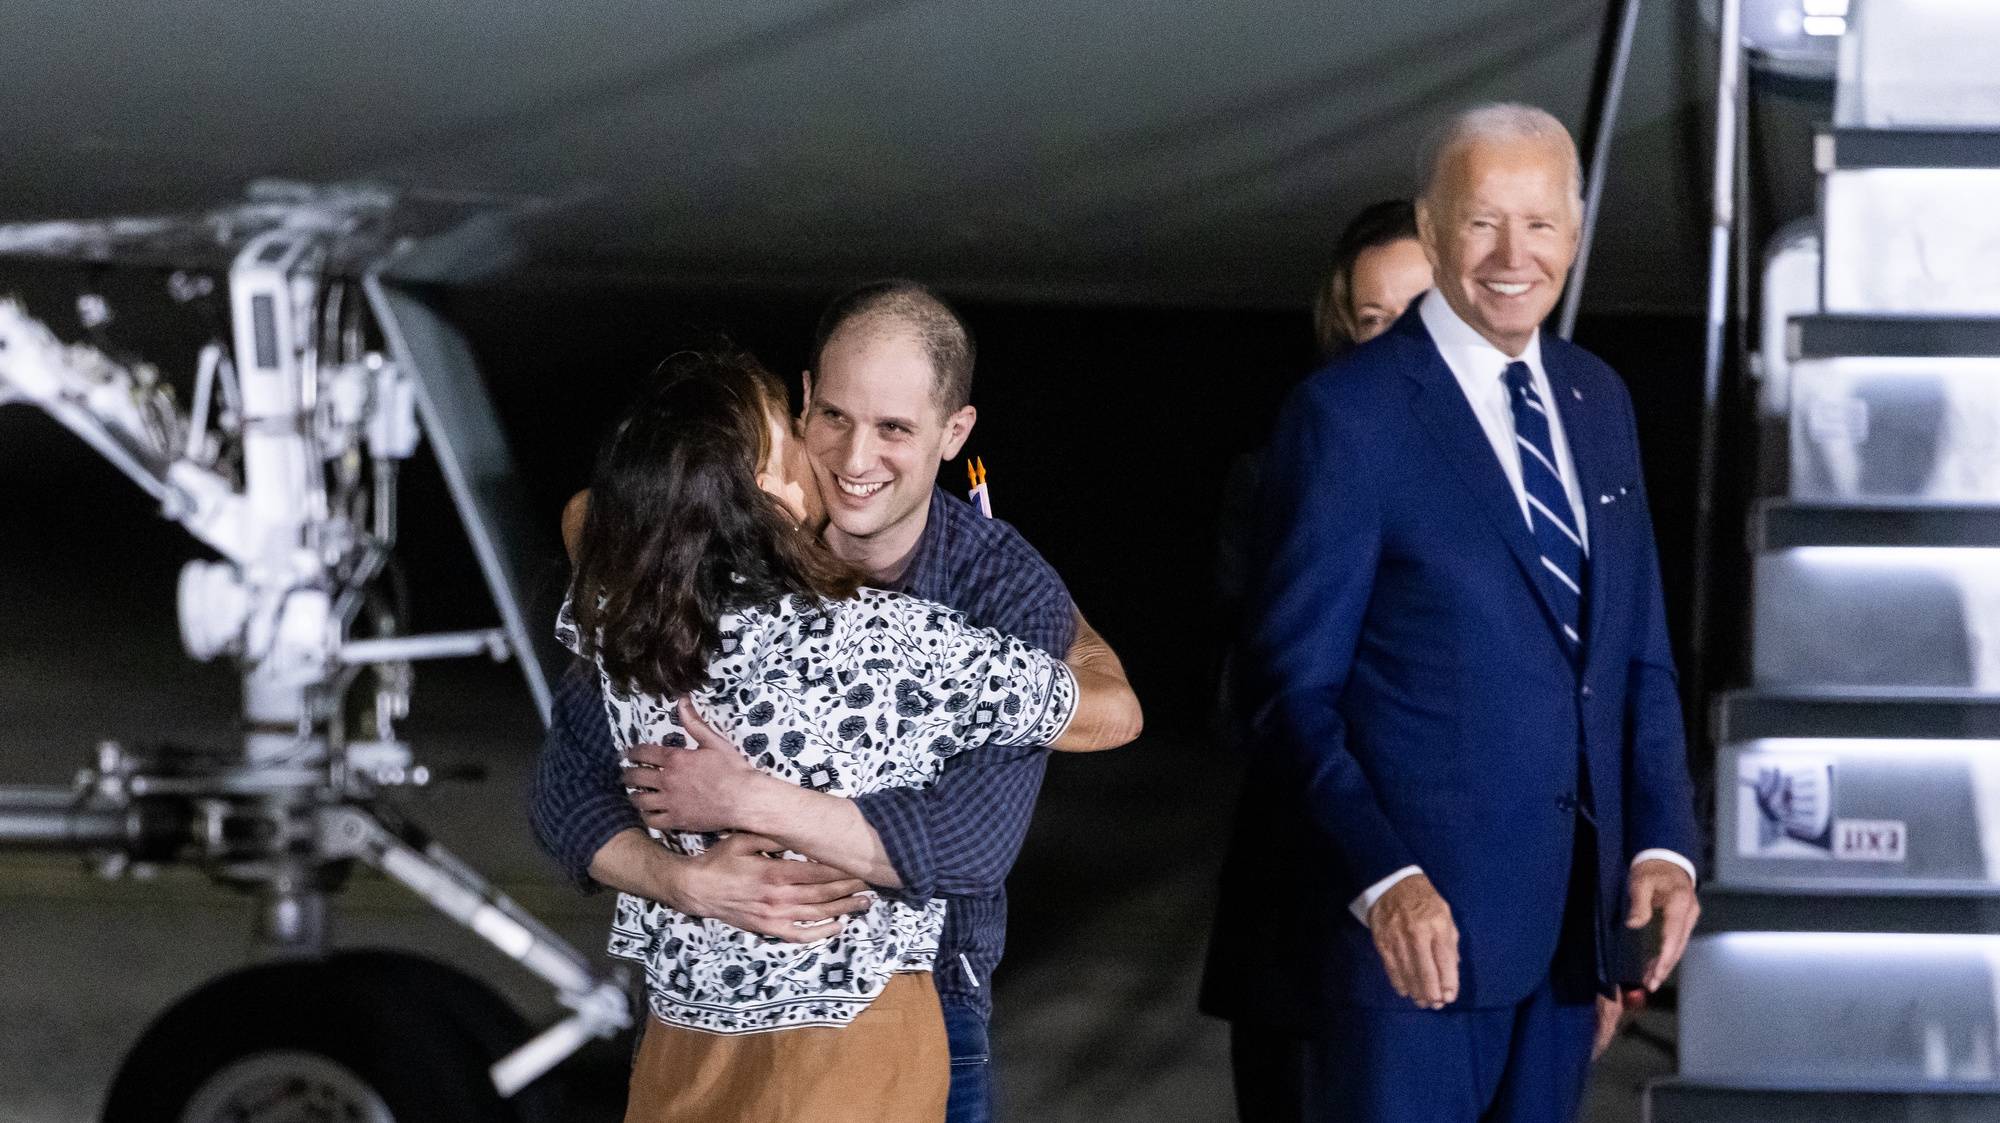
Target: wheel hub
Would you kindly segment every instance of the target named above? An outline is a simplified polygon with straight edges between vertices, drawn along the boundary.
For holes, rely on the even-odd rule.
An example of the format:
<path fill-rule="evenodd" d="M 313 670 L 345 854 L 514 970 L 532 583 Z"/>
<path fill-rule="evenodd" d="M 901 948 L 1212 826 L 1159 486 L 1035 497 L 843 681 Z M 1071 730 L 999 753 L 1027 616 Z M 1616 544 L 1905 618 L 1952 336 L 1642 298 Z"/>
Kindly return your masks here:
<path fill-rule="evenodd" d="M 264 1051 L 241 1058 L 219 1070 L 198 1088 L 180 1117 L 180 1123 L 397 1123 L 394 1115 L 376 1090 L 357 1073 L 327 1056 L 303 1051 Z"/>

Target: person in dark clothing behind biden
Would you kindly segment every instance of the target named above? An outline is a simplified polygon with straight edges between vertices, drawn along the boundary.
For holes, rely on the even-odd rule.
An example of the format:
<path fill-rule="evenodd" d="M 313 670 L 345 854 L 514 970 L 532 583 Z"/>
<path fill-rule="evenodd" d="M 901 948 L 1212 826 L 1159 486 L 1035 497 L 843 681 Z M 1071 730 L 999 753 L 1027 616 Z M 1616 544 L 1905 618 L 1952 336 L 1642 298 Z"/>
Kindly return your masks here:
<path fill-rule="evenodd" d="M 1203 1008 L 1231 1021 L 1239 1110 L 1244 1120 L 1562 1121 L 1576 1114 L 1596 1040 L 1615 1029 L 1621 980 L 1657 987 L 1676 966 L 1695 921 L 1695 826 L 1680 711 L 1630 400 L 1617 375 L 1592 355 L 1540 330 L 1574 260 L 1581 215 L 1577 150 L 1559 121 L 1526 105 L 1486 105 L 1456 117 L 1433 152 L 1418 205 L 1419 230 L 1437 282 L 1391 328 L 1304 382 L 1282 412 L 1261 496 L 1244 646 L 1245 700 L 1252 718 L 1247 777 L 1203 987 Z M 1660 954 L 1631 974 L 1619 925 L 1642 927 L 1658 912 L 1665 920 Z"/>

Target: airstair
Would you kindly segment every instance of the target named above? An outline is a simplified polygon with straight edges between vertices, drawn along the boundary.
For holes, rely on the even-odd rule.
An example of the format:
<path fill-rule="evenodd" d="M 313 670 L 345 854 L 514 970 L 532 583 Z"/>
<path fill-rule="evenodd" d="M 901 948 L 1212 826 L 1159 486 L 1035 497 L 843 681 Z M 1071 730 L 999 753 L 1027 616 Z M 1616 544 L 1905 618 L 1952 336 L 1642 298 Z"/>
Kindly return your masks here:
<path fill-rule="evenodd" d="M 1763 267 L 1758 395 L 1773 453 L 1749 521 L 1749 686 L 1721 696 L 1711 713 L 1716 762 L 1715 860 L 1703 894 L 1706 913 L 1680 974 L 1679 1075 L 1649 1088 L 1645 1118 L 1663 1123 L 2000 1120 L 2000 5 L 1986 0 L 1867 0 L 1855 3 L 1837 61 L 1834 121 L 1817 135 L 1818 215 L 1775 239 Z"/>

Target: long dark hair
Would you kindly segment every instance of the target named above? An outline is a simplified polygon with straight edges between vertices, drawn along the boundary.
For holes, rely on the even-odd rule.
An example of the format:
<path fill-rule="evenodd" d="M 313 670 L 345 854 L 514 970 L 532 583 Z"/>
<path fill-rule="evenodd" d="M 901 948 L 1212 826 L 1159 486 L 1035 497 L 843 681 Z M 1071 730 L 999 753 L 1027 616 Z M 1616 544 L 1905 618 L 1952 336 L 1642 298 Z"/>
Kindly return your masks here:
<path fill-rule="evenodd" d="M 1333 356 L 1351 347 L 1359 331 L 1353 319 L 1352 296 L 1354 267 L 1361 254 L 1369 249 L 1418 238 L 1414 206 L 1410 199 L 1381 200 L 1362 209 L 1345 227 L 1336 243 L 1333 266 L 1315 296 L 1313 314 L 1315 333 L 1322 355 Z"/>
<path fill-rule="evenodd" d="M 758 487 L 756 476 L 770 454 L 769 418 L 787 416 L 784 386 L 748 353 L 718 350 L 682 353 L 667 361 L 603 447 L 598 458 L 571 587 L 572 605 L 585 656 L 597 658 L 610 678 L 624 688 L 675 697 L 700 689 L 708 682 L 707 666 L 720 641 L 718 622 L 725 611 L 775 602 L 788 593 L 835 600 L 853 595 L 859 577 L 820 544 L 777 499 Z"/>

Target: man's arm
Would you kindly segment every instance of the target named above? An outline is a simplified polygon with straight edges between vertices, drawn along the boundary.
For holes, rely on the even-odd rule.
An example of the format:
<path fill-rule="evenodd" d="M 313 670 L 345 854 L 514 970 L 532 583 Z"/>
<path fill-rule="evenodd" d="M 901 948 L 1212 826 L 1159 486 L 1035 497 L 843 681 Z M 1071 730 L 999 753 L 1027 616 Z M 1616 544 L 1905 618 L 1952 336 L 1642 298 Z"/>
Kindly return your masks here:
<path fill-rule="evenodd" d="M 1646 491 L 1642 485 L 1632 498 L 1642 530 L 1637 547 L 1643 551 L 1647 605 L 1644 632 L 1631 665 L 1627 689 L 1628 734 L 1625 749 L 1625 845 L 1630 865 L 1628 928 L 1643 928 L 1657 912 L 1664 919 L 1660 950 L 1642 972 L 1646 989 L 1655 991 L 1672 972 L 1684 952 L 1699 914 L 1692 857 L 1699 852 L 1693 789 L 1687 765 L 1684 724 L 1666 619 L 1658 561 Z M 1625 407 L 1628 436 L 1636 465 L 1638 450 L 1636 423 L 1628 398 Z"/>
<path fill-rule="evenodd" d="M 559 679 L 553 701 L 552 718 L 529 788 L 530 821 L 537 842 L 571 881 L 586 892 L 597 887 L 591 876 L 591 863 L 598 852 L 620 832 L 643 827 L 639 817 L 625 798 L 619 777 L 617 748 L 613 745 L 595 671 L 577 661 Z"/>
<path fill-rule="evenodd" d="M 1074 612 L 1075 638 L 1064 661 L 1075 677 L 1079 693 L 1079 706 L 1068 730 L 1049 747 L 1063 751 L 1085 752 L 1116 748 L 1137 739 L 1144 722 L 1121 660 L 1078 610 Z M 1083 699 L 1114 698 L 1115 705 L 1085 705 Z"/>
<path fill-rule="evenodd" d="M 792 942 L 811 942 L 839 931 L 828 926 L 842 916 L 870 908 L 863 883 L 816 863 L 778 860 L 764 854 L 785 848 L 777 841 L 744 833 L 733 834 L 693 859 L 669 851 L 642 830 L 629 829 L 613 837 L 594 857 L 589 871 L 599 881 L 618 890 L 663 903 L 687 915 L 719 920 L 741 929 Z"/>
<path fill-rule="evenodd" d="M 1353 661 L 1379 561 L 1381 530 L 1375 469 L 1310 382 L 1287 405 L 1272 441 L 1260 505 L 1256 570 L 1246 604 L 1246 679 L 1260 750 L 1274 754 L 1304 789 L 1300 798 L 1342 872 L 1350 895 L 1417 863 L 1383 813 L 1366 775 L 1347 747 L 1347 732 L 1339 704 Z"/>
<path fill-rule="evenodd" d="M 637 745 L 627 755 L 633 766 L 625 769 L 622 782 L 632 790 L 631 805 L 653 828 L 698 831 L 743 831 L 770 839 L 780 848 L 810 855 L 815 862 L 889 890 L 902 888 L 880 838 L 850 799 L 810 790 L 756 769 L 728 740 L 705 723 L 684 699 L 679 705 L 680 721 L 696 748 Z"/>
<path fill-rule="evenodd" d="M 902 883 L 905 899 L 920 900 L 935 897 L 990 897 L 1000 893 L 1025 841 L 1049 755 L 1043 748 L 988 746 L 951 758 L 937 782 L 925 790 L 894 789 L 858 797 L 854 802 L 877 832 Z M 1088 626 L 1052 568 L 1035 555 L 1031 564 L 1015 568 L 1012 580 L 988 587 L 984 603 L 967 615 L 1050 653 L 1061 653 L 1078 676 L 1095 675 L 1129 689 L 1122 663 L 1101 636 Z"/>
<path fill-rule="evenodd" d="M 820 927 L 800 927 L 867 908 L 862 884 L 839 871 L 807 863 L 778 862 L 759 853 L 783 847 L 751 836 L 733 837 L 694 859 L 670 852 L 645 834 L 638 815 L 624 795 L 618 761 L 594 672 L 579 662 L 558 683 L 551 725 L 530 788 L 530 818 L 537 841 L 574 884 L 587 891 L 604 885 L 661 902 L 690 915 L 721 920 L 745 930 L 792 941 L 819 939 L 828 933 Z"/>
<path fill-rule="evenodd" d="M 1380 558 L 1382 525 L 1376 469 L 1355 434 L 1341 430 L 1349 420 L 1309 381 L 1287 405 L 1270 447 L 1260 509 L 1259 563 L 1246 605 L 1249 625 L 1246 652 L 1256 745 L 1280 761 L 1282 782 L 1298 784 L 1302 803 L 1354 897 L 1374 898 L 1360 916 L 1369 929 L 1393 989 L 1427 1009 L 1457 1000 L 1459 935 L 1449 908 L 1387 819 L 1359 762 L 1348 749 L 1345 721 L 1338 704 L 1349 675 Z"/>
<path fill-rule="evenodd" d="M 987 746 L 949 759 L 939 780 L 926 790 L 894 789 L 859 797 L 855 802 L 882 839 L 903 884 L 905 899 L 920 900 L 935 897 L 989 898 L 999 893 L 1024 843 L 1047 764 L 1047 752 L 1038 748 Z M 1091 664 L 1096 672 L 1105 671 L 1105 659 L 1087 640 L 1079 647 L 1083 620 L 1056 571 L 1023 539 L 1016 535 L 1002 544 L 1011 552 L 966 601 L 942 592 L 939 598 L 963 610 L 970 621 L 1016 637 L 1044 651 Z"/>
<path fill-rule="evenodd" d="M 1699 841 L 1694 815 L 1694 792 L 1687 764 L 1684 722 L 1664 605 L 1660 574 L 1646 491 L 1642 485 L 1632 497 L 1642 532 L 1635 546 L 1643 555 L 1646 614 L 1627 683 L 1628 735 L 1625 747 L 1625 859 L 1629 861 L 1645 851 L 1663 850 L 1689 858 L 1698 852 Z M 1632 436 L 1635 459 L 1637 446 L 1635 431 Z"/>
<path fill-rule="evenodd" d="M 929 789 L 895 788 L 851 799 L 805 789 L 753 768 L 731 744 L 684 708 L 681 721 L 698 747 L 693 750 L 642 744 L 627 753 L 634 766 L 623 773 L 634 806 L 655 829 L 753 831 L 911 902 L 947 895 L 937 879 L 938 852 L 945 848 L 959 860 L 953 869 L 970 876 L 975 893 L 985 896 L 998 889 L 1018 852 L 1030 814 L 1014 812 L 1022 802 L 1031 810 L 1047 753 L 1039 748 L 978 749 L 952 759 L 986 757 L 970 769 L 948 770 Z M 922 880 L 911 880 L 904 869 L 917 869 Z M 933 799 L 943 789 L 947 799 Z"/>
<path fill-rule="evenodd" d="M 560 518 L 560 530 L 566 553 L 572 565 L 576 563 L 583 530 L 589 512 L 590 490 L 585 489 L 574 494 L 566 503 Z"/>
<path fill-rule="evenodd" d="M 892 789 L 851 799 L 810 791 L 755 770 L 727 743 L 684 708 L 682 719 L 699 748 L 693 751 L 640 746 L 628 754 L 639 767 L 626 772 L 625 783 L 638 790 L 632 799 L 650 825 L 691 829 L 741 829 L 756 832 L 912 901 L 942 896 L 990 896 L 1000 889 L 1023 843 L 1047 757 L 1041 748 L 986 748 L 955 756 L 930 789 Z M 1125 672 L 1116 654 L 1072 607 L 1075 638 L 1066 661 L 1077 672 L 1126 685 Z"/>

